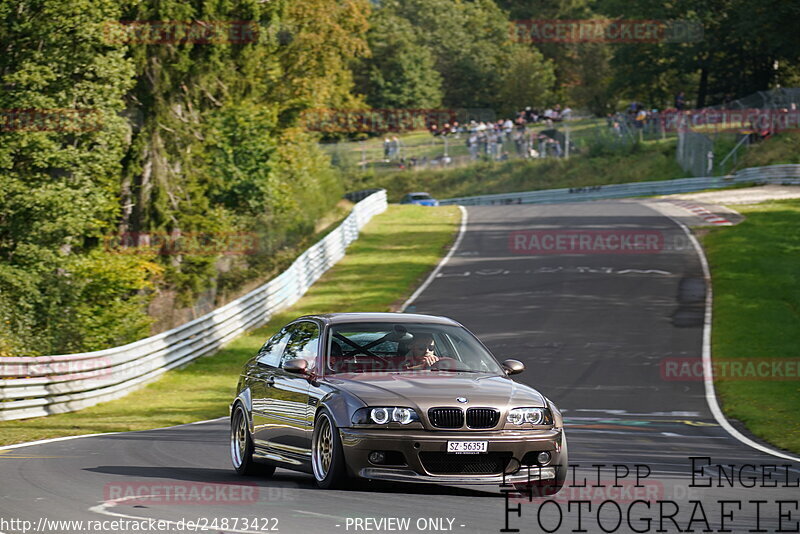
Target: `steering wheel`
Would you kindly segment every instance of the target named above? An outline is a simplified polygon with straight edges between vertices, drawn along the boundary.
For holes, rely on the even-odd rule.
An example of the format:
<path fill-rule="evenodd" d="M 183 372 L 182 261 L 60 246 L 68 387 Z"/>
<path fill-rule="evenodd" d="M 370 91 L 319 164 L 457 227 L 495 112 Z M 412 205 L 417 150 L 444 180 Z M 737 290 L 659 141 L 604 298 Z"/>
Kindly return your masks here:
<path fill-rule="evenodd" d="M 449 357 L 442 357 L 437 361 L 430 366 L 430 370 L 444 370 L 453 371 L 468 370 L 469 368 L 466 364 L 456 359 Z"/>

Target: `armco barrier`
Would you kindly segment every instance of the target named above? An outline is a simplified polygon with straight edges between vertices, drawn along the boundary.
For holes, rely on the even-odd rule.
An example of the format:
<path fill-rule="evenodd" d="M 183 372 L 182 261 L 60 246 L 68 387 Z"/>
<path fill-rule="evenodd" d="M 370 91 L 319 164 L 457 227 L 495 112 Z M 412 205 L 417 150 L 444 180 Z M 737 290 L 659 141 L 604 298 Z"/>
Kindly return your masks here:
<path fill-rule="evenodd" d="M 545 203 L 558 203 L 670 194 L 686 193 L 710 189 L 721 188 L 743 183 L 800 185 L 800 165 L 793 164 L 748 168 L 729 176 L 688 178 L 660 181 L 642 182 L 573 188 L 554 189 L 535 191 L 456 198 L 440 200 L 440 205 L 491 205 Z"/>
<path fill-rule="evenodd" d="M 351 213 L 338 228 L 300 255 L 286 271 L 259 288 L 210 313 L 169 331 L 122 346 L 99 351 L 77 354 L 35 357 L 0 357 L 0 420 L 21 419 L 77 410 L 123 396 L 151 381 L 165 372 L 216 350 L 245 331 L 263 324 L 276 312 L 295 303 L 320 276 L 344 256 L 346 247 L 357 238 L 360 230 L 373 216 L 387 209 L 386 191 L 380 189 L 355 205 Z"/>

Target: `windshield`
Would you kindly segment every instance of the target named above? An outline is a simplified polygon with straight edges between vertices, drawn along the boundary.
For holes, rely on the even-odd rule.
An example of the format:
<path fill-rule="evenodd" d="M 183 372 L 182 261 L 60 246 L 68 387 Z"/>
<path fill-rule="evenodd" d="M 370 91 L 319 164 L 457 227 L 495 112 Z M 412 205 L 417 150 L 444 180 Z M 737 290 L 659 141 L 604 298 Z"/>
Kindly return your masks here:
<path fill-rule="evenodd" d="M 351 323 L 332 325 L 328 341 L 326 367 L 326 374 L 412 371 L 447 374 L 457 372 L 484 373 L 504 375 L 504 371 L 492 356 L 473 335 L 461 327 L 442 325 L 405 323 L 401 324 L 383 323 Z"/>
<path fill-rule="evenodd" d="M 430 200 L 431 198 L 430 194 L 424 193 L 419 194 L 410 195 L 413 200 Z"/>

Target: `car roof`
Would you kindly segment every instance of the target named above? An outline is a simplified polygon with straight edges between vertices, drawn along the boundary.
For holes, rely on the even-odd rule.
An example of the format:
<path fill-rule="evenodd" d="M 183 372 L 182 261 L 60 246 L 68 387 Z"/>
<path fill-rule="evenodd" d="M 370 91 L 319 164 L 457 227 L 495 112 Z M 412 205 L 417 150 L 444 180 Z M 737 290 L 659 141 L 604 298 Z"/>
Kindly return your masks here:
<path fill-rule="evenodd" d="M 426 195 L 430 196 L 430 194 L 426 192 L 411 192 L 406 195 Z"/>
<path fill-rule="evenodd" d="M 329 324 L 364 323 L 364 322 L 375 323 L 418 323 L 460 326 L 458 322 L 446 317 L 420 314 L 358 312 L 356 313 L 342 313 L 326 314 L 308 315 L 301 318 L 314 318 L 319 319 Z"/>

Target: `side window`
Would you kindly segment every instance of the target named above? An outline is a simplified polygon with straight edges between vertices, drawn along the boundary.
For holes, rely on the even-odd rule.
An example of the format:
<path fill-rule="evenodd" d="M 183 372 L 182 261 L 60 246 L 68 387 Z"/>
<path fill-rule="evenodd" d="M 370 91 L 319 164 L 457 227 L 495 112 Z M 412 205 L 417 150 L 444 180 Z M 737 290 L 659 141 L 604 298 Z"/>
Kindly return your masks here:
<path fill-rule="evenodd" d="M 303 358 L 309 362 L 308 370 L 315 368 L 318 352 L 318 345 L 320 334 L 320 330 L 317 324 L 312 322 L 305 321 L 294 324 L 289 327 L 290 338 L 286 346 L 281 359 L 281 368 L 286 361 L 297 358 Z"/>
<path fill-rule="evenodd" d="M 285 328 L 268 340 L 259 352 L 257 357 L 257 361 L 277 368 L 281 360 L 281 356 L 291 333 L 287 328 Z"/>
<path fill-rule="evenodd" d="M 454 348 L 447 334 L 439 333 L 434 333 L 435 351 L 436 356 L 456 359 L 460 359 L 453 349 Z"/>

